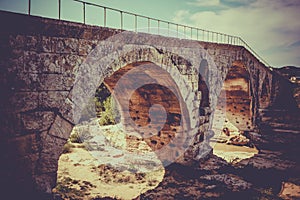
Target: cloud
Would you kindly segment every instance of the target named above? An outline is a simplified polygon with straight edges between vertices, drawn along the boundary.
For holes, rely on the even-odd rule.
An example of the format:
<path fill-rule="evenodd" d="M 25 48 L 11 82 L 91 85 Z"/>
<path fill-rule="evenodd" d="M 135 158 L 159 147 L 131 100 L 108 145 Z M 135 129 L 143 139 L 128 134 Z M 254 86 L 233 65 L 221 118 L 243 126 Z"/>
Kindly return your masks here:
<path fill-rule="evenodd" d="M 225 5 L 235 7 L 248 5 L 256 1 L 257 0 L 221 0 L 221 3 Z"/>
<path fill-rule="evenodd" d="M 289 45 L 289 47 L 295 48 L 294 47 L 298 48 L 296 47 L 300 47 L 300 40 L 298 41 L 297 41 Z"/>
<path fill-rule="evenodd" d="M 197 1 L 189 2 L 186 4 L 200 7 L 207 7 L 216 6 L 220 6 L 220 0 L 195 0 Z"/>
<path fill-rule="evenodd" d="M 292 47 L 290 45 L 300 40 L 300 16 L 299 11 L 300 5 L 300 1 L 296 0 L 285 1 L 283 0 L 258 0 L 246 5 L 236 7 L 232 6 L 225 9 L 215 11 L 213 10 L 207 11 L 191 12 L 182 10 L 175 14 L 174 21 L 178 23 L 187 24 L 201 28 L 230 34 L 240 36 L 264 58 L 272 65 L 279 66 L 285 63 L 294 63 L 294 65 L 300 65 L 298 57 L 299 52 L 298 48 Z M 232 2 L 237 0 L 225 0 Z M 283 56 L 279 56 L 281 52 Z"/>

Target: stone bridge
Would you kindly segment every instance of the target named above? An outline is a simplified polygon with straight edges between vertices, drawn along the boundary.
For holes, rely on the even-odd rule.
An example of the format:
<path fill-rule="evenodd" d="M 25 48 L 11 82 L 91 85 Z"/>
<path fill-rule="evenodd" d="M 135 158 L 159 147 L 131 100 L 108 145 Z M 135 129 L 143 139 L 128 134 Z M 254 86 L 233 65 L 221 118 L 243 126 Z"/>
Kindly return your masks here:
<path fill-rule="evenodd" d="M 281 92 L 280 86 L 282 82 L 272 70 L 265 66 L 245 48 L 241 46 L 203 42 L 130 32 L 69 22 L 11 13 L 0 11 L 1 28 L 0 35 L 1 57 L 0 61 L 1 113 L 1 181 L 7 190 L 14 188 L 16 192 L 28 195 L 33 191 L 40 191 L 44 193 L 51 193 L 51 189 L 56 185 L 56 178 L 58 159 L 74 125 L 80 121 L 82 111 L 90 98 L 94 96 L 97 88 L 102 82 L 113 93 L 118 102 L 122 122 L 125 127 L 134 129 L 143 136 L 153 150 L 158 152 L 162 161 L 170 159 L 182 162 L 204 158 L 211 150 L 207 143 L 212 134 L 213 121 L 218 121 L 217 112 L 225 114 L 225 118 L 241 130 L 248 131 L 257 129 L 260 123 L 260 110 L 276 104 L 276 98 Z M 152 112 L 158 112 L 164 122 L 159 128 L 150 116 Z M 160 113 L 162 106 L 164 111 Z"/>

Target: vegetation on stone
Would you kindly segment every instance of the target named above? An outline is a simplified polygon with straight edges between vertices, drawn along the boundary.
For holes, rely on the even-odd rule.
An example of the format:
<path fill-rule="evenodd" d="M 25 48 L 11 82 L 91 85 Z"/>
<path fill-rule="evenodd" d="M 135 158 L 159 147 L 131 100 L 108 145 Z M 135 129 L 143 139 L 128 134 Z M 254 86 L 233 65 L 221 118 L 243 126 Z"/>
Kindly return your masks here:
<path fill-rule="evenodd" d="M 111 94 L 105 86 L 104 84 L 101 84 L 98 88 L 95 93 L 95 97 L 91 99 L 90 100 L 85 108 L 82 112 L 81 118 L 80 121 L 88 121 L 94 117 L 98 117 L 99 119 L 99 124 L 102 126 L 115 124 L 119 122 L 120 115 L 117 106 L 116 102 L 111 95 Z"/>

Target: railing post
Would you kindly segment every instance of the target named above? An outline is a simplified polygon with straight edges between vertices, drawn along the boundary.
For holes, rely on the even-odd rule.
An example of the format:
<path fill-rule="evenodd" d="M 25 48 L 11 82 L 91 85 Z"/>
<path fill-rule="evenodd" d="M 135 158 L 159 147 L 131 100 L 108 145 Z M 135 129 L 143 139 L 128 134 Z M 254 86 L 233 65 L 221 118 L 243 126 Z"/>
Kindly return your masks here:
<path fill-rule="evenodd" d="M 158 24 L 158 36 L 160 33 L 160 20 L 157 20 Z"/>
<path fill-rule="evenodd" d="M 186 26 L 184 26 L 184 37 L 186 40 Z"/>
<path fill-rule="evenodd" d="M 86 8 L 86 4 L 87 3 L 83 2 L 83 20 L 85 25 L 86 21 L 86 12 L 85 14 L 86 11 L 85 6 Z"/>
<path fill-rule="evenodd" d="M 197 27 L 197 40 L 199 40 L 199 36 L 198 38 L 199 34 L 199 29 Z"/>
<path fill-rule="evenodd" d="M 121 25 L 121 30 L 123 30 L 123 13 L 124 12 L 120 11 L 120 16 L 121 24 L 120 27 Z"/>
<path fill-rule="evenodd" d="M 104 19 L 103 17 L 104 23 L 104 27 L 106 27 L 106 7 L 104 7 Z"/>
<path fill-rule="evenodd" d="M 28 0 L 28 15 L 31 15 L 31 0 Z"/>
<path fill-rule="evenodd" d="M 168 37 L 169 35 L 170 23 L 168 21 Z"/>
<path fill-rule="evenodd" d="M 205 41 L 204 30 L 202 30 L 203 34 L 203 41 Z"/>
<path fill-rule="evenodd" d="M 148 33 L 150 33 L 150 18 L 148 16 Z"/>
<path fill-rule="evenodd" d="M 176 27 L 177 31 L 177 39 L 178 37 L 178 30 L 179 32 L 178 27 L 179 25 L 177 23 L 177 29 Z"/>
<path fill-rule="evenodd" d="M 209 31 L 207 31 L 207 42 L 209 42 Z"/>
<path fill-rule="evenodd" d="M 135 32 L 137 32 L 137 15 L 135 13 Z"/>
<path fill-rule="evenodd" d="M 58 17 L 60 21 L 61 17 L 61 0 L 58 0 L 58 10 L 59 8 L 58 13 L 59 16 Z"/>
<path fill-rule="evenodd" d="M 193 30 L 191 26 L 191 28 L 191 40 L 192 38 L 192 32 Z"/>

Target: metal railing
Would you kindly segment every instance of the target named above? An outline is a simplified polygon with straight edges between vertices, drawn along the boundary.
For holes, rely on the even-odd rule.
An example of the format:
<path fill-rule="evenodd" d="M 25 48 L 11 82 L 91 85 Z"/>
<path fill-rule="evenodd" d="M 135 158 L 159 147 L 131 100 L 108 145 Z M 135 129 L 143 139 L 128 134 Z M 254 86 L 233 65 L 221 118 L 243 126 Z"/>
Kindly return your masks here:
<path fill-rule="evenodd" d="M 200 41 L 217 43 L 235 45 L 243 46 L 260 60 L 264 65 L 269 67 L 270 65 L 260 56 L 240 37 L 223 33 L 211 31 L 194 27 L 171 22 L 150 17 L 121 10 L 109 7 L 103 6 L 98 4 L 87 2 L 80 0 L 67 0 L 67 1 L 80 3 L 82 6 L 82 23 L 87 24 L 86 15 L 87 6 L 90 6 L 102 9 L 103 11 L 103 26 L 107 28 L 107 16 L 108 12 L 117 12 L 119 15 L 120 25 L 119 29 L 124 31 L 124 15 L 134 16 L 134 27 L 132 31 L 139 32 L 139 27 L 138 20 L 143 19 L 147 21 L 146 25 L 141 25 L 141 29 L 146 27 L 147 33 L 179 38 L 195 40 Z M 58 0 L 58 19 L 61 20 L 62 5 L 62 1 L 66 0 Z M 31 12 L 31 0 L 28 0 L 28 15 L 32 15 Z M 157 27 L 151 26 L 152 22 L 156 22 Z M 170 28 L 171 26 L 175 27 L 175 30 Z M 163 23 L 166 28 L 162 28 Z M 151 31 L 156 28 L 156 32 Z M 186 36 L 189 34 L 190 39 Z M 172 31 L 173 35 L 171 33 Z"/>

